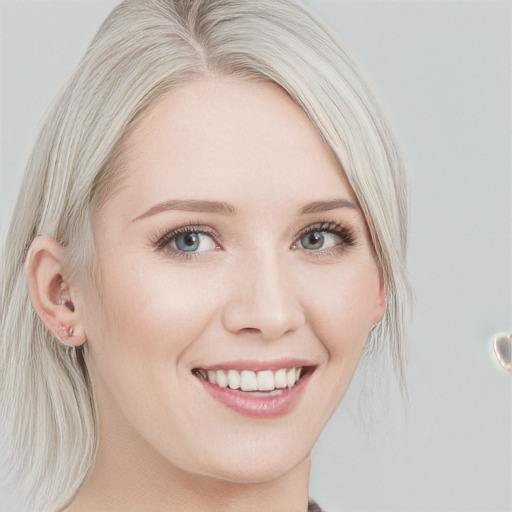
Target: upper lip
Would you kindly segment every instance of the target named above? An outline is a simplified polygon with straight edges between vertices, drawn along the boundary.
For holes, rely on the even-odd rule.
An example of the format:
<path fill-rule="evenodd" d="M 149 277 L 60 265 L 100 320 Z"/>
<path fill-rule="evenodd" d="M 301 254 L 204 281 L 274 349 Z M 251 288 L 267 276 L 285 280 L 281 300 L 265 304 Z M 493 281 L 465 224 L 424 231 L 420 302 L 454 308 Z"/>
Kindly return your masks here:
<path fill-rule="evenodd" d="M 308 360 L 300 358 L 282 358 L 267 361 L 257 360 L 235 360 L 227 362 L 200 365 L 196 365 L 194 368 L 198 368 L 206 370 L 225 370 L 225 371 L 233 369 L 243 371 L 243 370 L 258 371 L 270 370 L 275 371 L 285 368 L 312 367 L 317 366 L 316 364 Z"/>

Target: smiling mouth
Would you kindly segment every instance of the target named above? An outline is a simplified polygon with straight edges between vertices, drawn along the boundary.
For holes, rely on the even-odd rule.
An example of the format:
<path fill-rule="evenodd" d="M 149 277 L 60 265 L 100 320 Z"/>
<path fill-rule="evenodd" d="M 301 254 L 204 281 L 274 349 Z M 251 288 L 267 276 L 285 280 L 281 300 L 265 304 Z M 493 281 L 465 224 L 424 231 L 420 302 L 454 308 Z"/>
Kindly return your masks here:
<path fill-rule="evenodd" d="M 198 368 L 193 369 L 192 372 L 200 378 L 211 384 L 224 388 L 228 388 L 246 392 L 261 393 L 266 396 L 273 394 L 278 394 L 287 389 L 291 389 L 308 373 L 312 372 L 314 368 L 304 367 L 296 367 L 292 368 L 283 368 L 276 371 L 268 370 L 257 371 L 245 370 L 240 371 L 235 369 L 225 370 L 210 370 Z"/>

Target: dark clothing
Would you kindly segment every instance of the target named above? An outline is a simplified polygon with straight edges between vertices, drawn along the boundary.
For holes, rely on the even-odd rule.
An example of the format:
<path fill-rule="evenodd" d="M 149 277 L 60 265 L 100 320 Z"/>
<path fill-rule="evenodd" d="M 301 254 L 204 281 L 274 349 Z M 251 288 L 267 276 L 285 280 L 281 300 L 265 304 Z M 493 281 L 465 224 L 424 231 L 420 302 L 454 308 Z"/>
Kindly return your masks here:
<path fill-rule="evenodd" d="M 321 508 L 312 500 L 309 500 L 308 507 L 308 512 L 322 512 Z"/>

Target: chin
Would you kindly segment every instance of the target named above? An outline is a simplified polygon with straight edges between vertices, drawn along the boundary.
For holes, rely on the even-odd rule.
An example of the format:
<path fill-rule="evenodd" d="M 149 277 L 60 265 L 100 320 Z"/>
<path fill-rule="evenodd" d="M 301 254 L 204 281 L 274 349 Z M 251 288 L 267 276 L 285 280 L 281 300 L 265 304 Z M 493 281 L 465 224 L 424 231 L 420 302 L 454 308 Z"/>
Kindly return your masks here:
<path fill-rule="evenodd" d="M 239 484 L 260 484 L 279 479 L 292 472 L 295 468 L 308 460 L 314 443 L 314 439 L 306 439 L 290 431 L 282 432 L 270 429 L 263 435 L 255 429 L 253 435 L 248 434 L 239 438 L 225 438 L 230 441 L 218 445 L 215 450 L 211 450 L 200 458 L 202 467 L 202 473 L 206 476 L 227 482 Z"/>
<path fill-rule="evenodd" d="M 212 478 L 234 484 L 251 485 L 263 484 L 279 480 L 292 472 L 295 468 L 309 459 L 309 453 L 302 457 L 291 460 L 289 457 L 275 460 L 271 458 L 261 458 L 261 460 L 229 461 L 227 465 L 222 467 L 217 467 L 215 471 L 207 475 Z"/>

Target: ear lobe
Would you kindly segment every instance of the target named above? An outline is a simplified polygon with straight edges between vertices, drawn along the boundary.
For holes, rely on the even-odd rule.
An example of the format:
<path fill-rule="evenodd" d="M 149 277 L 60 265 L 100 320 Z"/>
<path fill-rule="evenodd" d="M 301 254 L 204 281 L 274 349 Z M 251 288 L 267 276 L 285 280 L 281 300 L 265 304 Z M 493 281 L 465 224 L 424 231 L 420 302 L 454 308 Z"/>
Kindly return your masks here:
<path fill-rule="evenodd" d="M 378 293 L 375 304 L 375 312 L 373 320 L 373 324 L 376 325 L 381 321 L 385 313 L 387 306 L 387 286 L 381 271 L 379 269 L 379 288 Z"/>
<path fill-rule="evenodd" d="M 36 313 L 47 326 L 63 343 L 73 346 L 80 346 L 85 343 L 86 337 L 80 322 L 78 313 L 75 309 L 70 283 L 66 279 L 66 273 L 64 263 L 64 250 L 53 238 L 45 236 L 38 236 L 33 242 L 30 248 L 26 270 L 30 297 Z"/>

